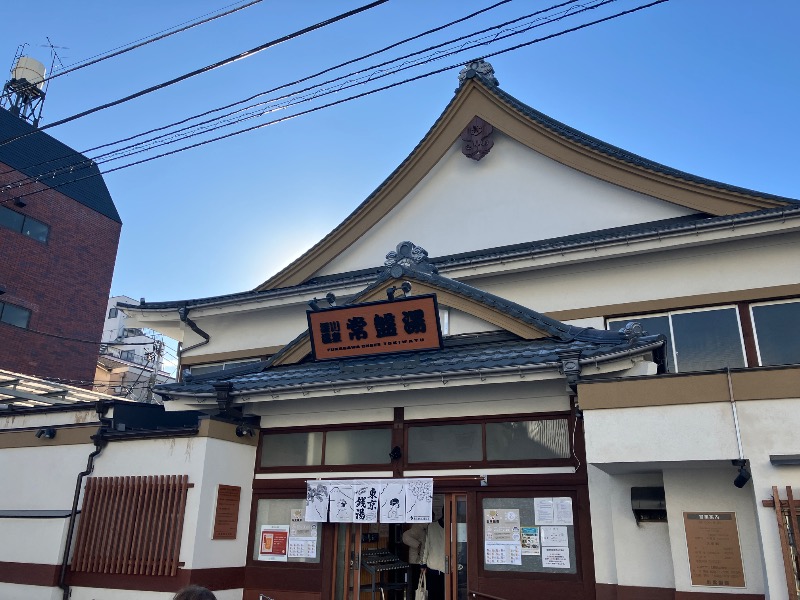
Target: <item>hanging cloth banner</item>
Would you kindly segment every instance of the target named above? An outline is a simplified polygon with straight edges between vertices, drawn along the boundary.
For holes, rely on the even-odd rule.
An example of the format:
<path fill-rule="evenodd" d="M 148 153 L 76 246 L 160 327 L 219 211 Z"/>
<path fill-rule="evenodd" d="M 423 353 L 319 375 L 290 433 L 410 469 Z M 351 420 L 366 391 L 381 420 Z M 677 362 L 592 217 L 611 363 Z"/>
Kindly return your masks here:
<path fill-rule="evenodd" d="M 432 519 L 433 478 L 414 478 L 410 479 L 326 480 L 308 480 L 305 513 L 305 520 L 310 522 L 399 523 L 430 523 Z"/>

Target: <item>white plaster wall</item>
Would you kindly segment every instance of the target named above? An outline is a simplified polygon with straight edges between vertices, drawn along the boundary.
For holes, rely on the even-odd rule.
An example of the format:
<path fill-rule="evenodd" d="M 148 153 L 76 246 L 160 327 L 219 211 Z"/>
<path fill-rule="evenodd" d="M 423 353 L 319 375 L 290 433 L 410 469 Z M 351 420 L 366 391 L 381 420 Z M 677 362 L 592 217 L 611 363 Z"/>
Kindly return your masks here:
<path fill-rule="evenodd" d="M 762 552 L 756 520 L 756 500 L 753 494 L 753 488 L 749 486 L 739 490 L 732 484 L 737 470 L 731 468 L 690 470 L 676 469 L 664 470 L 663 475 L 669 524 L 669 532 L 675 576 L 675 587 L 676 591 L 760 594 L 765 593 L 763 573 Z M 745 588 L 721 588 L 691 585 L 683 512 L 705 512 L 735 512 L 738 526 L 746 584 Z M 769 595 L 770 600 L 777 596 Z"/>
<path fill-rule="evenodd" d="M 498 326 L 464 312 L 452 308 L 448 308 L 449 312 L 449 335 L 456 335 L 470 333 L 483 332 L 499 330 Z"/>
<path fill-rule="evenodd" d="M 0 597 L 4 600 L 62 600 L 62 596 L 63 592 L 60 588 L 0 583 Z"/>
<path fill-rule="evenodd" d="M 770 462 L 769 455 L 800 455 L 800 438 L 797 433 L 800 429 L 800 399 L 737 402 L 744 456 L 749 459 L 752 481 L 743 490 L 750 490 L 756 500 L 756 508 L 764 558 L 765 576 L 768 583 L 770 600 L 784 600 L 788 597 L 779 537 L 774 509 L 761 506 L 761 500 L 772 497 L 772 486 L 778 486 L 780 497 L 786 500 L 786 486 L 793 486 L 795 498 L 800 497 L 800 466 L 773 466 Z"/>
<path fill-rule="evenodd" d="M 470 285 L 545 313 L 564 310 L 727 291 L 752 289 L 797 283 L 797 272 L 786 268 L 786 256 L 800 256 L 800 234 L 793 233 L 744 240 L 636 255 L 599 261 L 588 261 L 543 269 L 484 277 L 466 280 Z"/>
<path fill-rule="evenodd" d="M 611 409 L 587 410 L 584 414 L 587 460 L 593 464 L 629 462 L 640 463 L 672 461 L 725 460 L 736 459 L 738 452 L 730 403 L 707 403 L 701 404 Z"/>
<path fill-rule="evenodd" d="M 200 500 L 197 518 L 196 541 L 191 562 L 193 569 L 232 567 L 244 566 L 246 562 L 252 490 L 253 473 L 255 462 L 256 447 L 208 438 L 202 478 Z M 217 489 L 220 484 L 237 486 L 241 487 L 237 535 L 235 540 L 211 540 L 216 502 Z"/>
<path fill-rule="evenodd" d="M 668 527 L 667 523 L 644 523 L 638 526 L 631 509 L 631 487 L 664 485 L 660 473 L 629 474 L 612 476 L 590 465 L 588 470 L 596 580 L 600 583 L 657 588 L 674 588 L 674 579 Z"/>
<path fill-rule="evenodd" d="M 43 413 L 35 414 L 0 415 L 0 430 L 7 430 L 40 427 L 56 427 L 60 425 L 85 424 L 90 423 L 99 425 L 94 402 L 87 403 L 85 409 L 66 412 Z M 109 414 L 113 414 L 113 409 Z"/>
<path fill-rule="evenodd" d="M 405 420 L 486 415 L 512 414 L 569 410 L 569 401 L 562 379 L 549 381 L 525 382 L 484 386 L 391 392 L 376 394 L 348 395 L 311 399 L 254 403 L 246 411 L 261 415 L 261 427 L 282 427 L 392 421 L 394 407 L 404 407 Z"/>
<path fill-rule="evenodd" d="M 78 473 L 86 468 L 88 456 L 95 448 L 92 444 L 80 444 L 76 445 L 0 449 L 0 500 L 0 509 L 9 510 L 67 510 L 71 508 Z"/>
<path fill-rule="evenodd" d="M 423 247 L 434 257 L 484 248 L 489 248 L 689 214 L 693 211 L 597 179 L 554 161 L 524 146 L 496 129 L 494 146 L 490 154 L 478 162 L 465 158 L 461 152 L 461 141 L 456 142 L 435 167 L 383 220 L 358 241 L 317 273 L 325 275 L 375 266 L 398 243 L 407 239 Z M 583 218 L 564 218 L 564 208 L 569 206 L 569 213 Z"/>
<path fill-rule="evenodd" d="M 0 518 L 0 562 L 10 562 L 55 565 L 61 563 L 63 551 L 67 530 L 68 518 L 28 519 L 18 519 Z M 5 597 L 0 593 L 0 599 Z"/>

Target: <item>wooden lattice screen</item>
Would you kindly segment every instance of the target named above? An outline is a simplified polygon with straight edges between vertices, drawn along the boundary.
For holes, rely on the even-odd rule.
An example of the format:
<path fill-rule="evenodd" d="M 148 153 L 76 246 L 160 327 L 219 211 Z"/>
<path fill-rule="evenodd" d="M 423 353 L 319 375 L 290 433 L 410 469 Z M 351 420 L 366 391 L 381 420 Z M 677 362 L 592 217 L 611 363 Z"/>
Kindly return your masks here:
<path fill-rule="evenodd" d="M 87 480 L 71 570 L 85 572 L 140 575 L 176 575 L 177 571 L 187 492 L 190 486 L 187 475 L 158 476 L 95 477 Z"/>
<path fill-rule="evenodd" d="M 774 485 L 772 499 L 762 501 L 763 506 L 774 507 L 781 542 L 787 586 L 789 600 L 800 600 L 800 536 L 800 499 L 795 499 L 791 485 L 786 487 L 786 501 L 780 498 L 778 487 Z"/>

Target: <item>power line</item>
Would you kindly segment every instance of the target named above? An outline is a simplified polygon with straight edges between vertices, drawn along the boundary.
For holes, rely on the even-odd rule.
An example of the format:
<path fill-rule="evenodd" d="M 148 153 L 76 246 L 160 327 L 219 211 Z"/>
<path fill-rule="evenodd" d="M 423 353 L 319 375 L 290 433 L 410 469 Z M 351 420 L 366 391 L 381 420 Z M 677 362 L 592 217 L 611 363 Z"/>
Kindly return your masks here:
<path fill-rule="evenodd" d="M 579 10 L 573 12 L 569 9 L 558 15 L 538 24 L 531 23 L 510 29 L 511 33 L 500 35 L 503 30 L 494 35 L 474 41 L 471 45 L 463 44 L 455 50 L 440 52 L 428 59 L 403 64 L 404 66 L 377 76 L 374 73 L 351 81 L 356 82 L 332 87 L 326 91 L 310 94 L 302 100 L 288 101 L 277 108 L 267 109 L 237 117 L 230 117 L 238 113 L 282 100 L 289 99 L 310 90 L 383 67 L 396 62 L 494 30 L 502 28 L 512 24 L 570 4 L 574 4 L 577 0 L 569 0 L 560 4 L 490 27 L 390 60 L 275 98 L 242 108 L 227 114 L 204 121 L 99 155 L 93 158 L 31 177 L 23 178 L 5 185 L 4 191 L 15 185 L 19 188 L 25 181 L 37 181 L 42 177 L 54 176 L 67 170 L 73 171 L 76 167 L 83 168 L 119 159 L 202 134 L 253 118 L 262 116 L 267 112 L 271 112 L 360 85 L 359 80 L 373 81 L 423 64 L 517 35 L 538 27 L 590 10 L 597 8 L 617 0 L 598 0 L 593 4 L 589 3 L 581 5 Z M 282 85 L 221 108 L 215 109 L 151 131 L 97 147 L 112 146 L 154 131 L 162 130 L 220 110 L 243 103 L 263 95 L 303 82 L 344 65 L 359 61 L 361 57 L 287 84 Z M 216 121 L 223 121 L 223 124 L 177 137 L 181 132 L 198 128 Z M 473 13 L 463 18 L 440 27 L 437 30 L 471 17 L 479 13 Z M 164 142 L 156 144 L 151 143 L 162 138 L 169 138 Z M 392 48 L 408 40 L 404 40 L 386 48 Z M 368 57 L 386 50 L 385 49 L 366 55 Z M 488 10 L 503 3 L 498 3 L 484 10 Z M 127 152 L 123 152 L 137 147 L 141 149 Z M 104 157 L 110 157 L 103 160 L 96 160 Z"/>
<path fill-rule="evenodd" d="M 345 66 L 355 63 L 385 52 L 399 46 L 447 28 L 470 19 L 508 3 L 513 0 L 502 0 L 490 6 L 421 33 L 392 44 L 381 49 L 347 61 L 292 82 L 271 89 L 227 105 L 203 112 L 170 124 L 149 130 L 117 141 L 104 144 L 82 151 L 83 155 L 106 147 L 113 146 L 153 133 L 174 127 L 185 123 L 250 101 L 262 96 L 312 79 Z M 74 153 L 27 166 L 27 168 L 37 167 L 60 160 L 72 158 Z M 577 0 L 569 0 L 559 5 L 533 13 L 534 15 L 577 2 Z M 354 75 L 351 73 L 318 85 L 322 85 Z M 358 71 L 355 74 L 384 65 L 389 63 L 383 63 Z M 15 168 L 0 172 L 0 175 L 13 172 Z M 505 25 L 502 24 L 482 31 L 486 31 Z M 76 162 L 73 167 L 89 161 Z M 400 60 L 414 54 L 395 59 Z M 31 176 L 20 181 L 33 179 Z M 12 182 L 12 186 L 20 182 Z M 470 35 L 477 35 L 481 31 Z M 517 22 L 517 19 L 508 23 Z M 452 43 L 452 40 L 444 44 Z M 425 52 L 431 48 L 419 52 Z"/>
<path fill-rule="evenodd" d="M 328 108 L 432 76 L 457 67 L 461 66 L 461 62 L 444 67 L 335 101 L 264 123 L 236 131 L 166 152 L 100 172 L 95 173 L 53 186 L 47 189 L 56 189 L 65 185 L 127 168 L 178 153 L 247 132 L 273 125 Z M 480 58 L 489 58 L 496 56 L 551 39 L 633 13 L 669 1 L 667 0 L 656 0 L 652 2 L 574 27 L 504 49 L 496 52 L 485 54 Z M 45 190 L 37 190 L 17 197 L 21 198 L 40 193 Z M 8 202 L 8 198 L 0 202 Z"/>
<path fill-rule="evenodd" d="M 249 50 L 214 63 L 159 84 L 155 85 L 122 98 L 87 110 L 54 122 L 22 135 L 0 142 L 0 146 L 10 143 L 48 129 L 70 122 L 83 117 L 165 88 L 193 77 L 213 70 L 229 64 L 252 56 L 266 49 L 324 27 L 387 2 L 389 0 L 376 0 L 371 3 L 341 14 L 316 24 L 275 39 Z"/>
<path fill-rule="evenodd" d="M 100 54 L 98 58 L 92 57 L 71 67 L 59 71 L 44 79 L 43 82 L 48 82 L 53 79 L 73 72 L 134 50 L 149 44 L 215 20 L 229 15 L 250 7 L 263 1 L 264 0 L 253 0 L 245 4 L 232 9 L 195 22 L 190 21 L 188 25 L 182 26 L 178 25 L 179 28 L 171 31 L 159 32 L 150 37 L 141 39 L 131 43 L 131 45 L 112 50 L 107 53 Z"/>

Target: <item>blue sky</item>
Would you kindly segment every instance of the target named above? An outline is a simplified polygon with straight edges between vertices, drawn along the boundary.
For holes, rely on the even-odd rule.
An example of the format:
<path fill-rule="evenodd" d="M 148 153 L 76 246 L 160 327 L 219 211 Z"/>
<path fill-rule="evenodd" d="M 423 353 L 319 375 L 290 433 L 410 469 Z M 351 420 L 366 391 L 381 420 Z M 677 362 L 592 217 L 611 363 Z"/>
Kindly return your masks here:
<path fill-rule="evenodd" d="M 701 176 L 778 195 L 800 198 L 798 159 L 800 88 L 796 34 L 800 5 L 796 0 L 673 0 L 649 9 L 490 59 L 503 89 L 535 108 L 575 128 L 642 156 Z M 111 293 L 157 300 L 178 300 L 241 291 L 257 286 L 335 227 L 409 154 L 449 101 L 457 84 L 458 67 L 432 77 L 282 123 L 107 175 L 105 179 L 124 222 Z M 50 134 L 81 151 L 244 98 L 356 57 L 493 4 L 487 0 L 390 0 L 387 4 L 162 91 L 49 130 Z M 44 108 L 43 125 L 209 64 L 366 3 L 347 0 L 264 1 L 243 11 L 52 81 Z M 49 64 L 48 36 L 68 65 L 225 7 L 226 0 L 109 2 L 102 0 L 41 1 L 28 19 L 16 18 L 0 40 L 0 59 L 10 67 L 18 43 L 29 43 L 26 53 Z M 386 54 L 391 58 L 556 4 L 516 0 L 467 22 Z M 465 54 L 410 71 L 412 76 L 646 3 L 642 0 L 619 0 L 604 7 Z"/>

